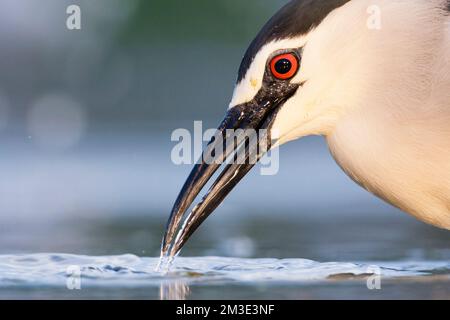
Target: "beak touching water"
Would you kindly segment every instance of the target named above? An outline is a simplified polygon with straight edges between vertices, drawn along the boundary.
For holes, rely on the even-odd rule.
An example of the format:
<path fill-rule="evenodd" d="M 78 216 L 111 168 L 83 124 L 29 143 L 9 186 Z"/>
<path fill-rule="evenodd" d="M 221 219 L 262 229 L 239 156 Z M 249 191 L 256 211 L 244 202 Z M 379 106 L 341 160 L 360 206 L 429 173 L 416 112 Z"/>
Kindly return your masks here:
<path fill-rule="evenodd" d="M 201 158 L 193 169 L 176 200 L 167 224 L 161 247 L 161 257 L 173 257 L 177 255 L 190 237 L 207 217 L 215 210 L 238 183 L 271 148 L 273 138 L 271 132 L 272 126 L 279 110 L 286 101 L 292 97 L 303 84 L 291 83 L 290 79 L 294 77 L 299 68 L 301 53 L 301 49 L 278 50 L 267 65 L 261 87 L 252 100 L 242 103 L 230 108 L 211 141 L 203 152 Z M 225 162 L 224 168 L 201 201 L 187 215 L 186 213 L 200 192 L 215 173 Z"/>
<path fill-rule="evenodd" d="M 270 130 L 280 106 L 295 93 L 300 85 L 281 85 L 275 83 L 266 89 L 261 89 L 252 101 L 231 108 L 218 128 L 216 134 L 203 152 L 202 157 L 195 166 L 186 181 L 172 209 L 166 228 L 162 243 L 161 252 L 162 257 L 172 257 L 176 256 L 190 237 L 207 217 L 216 209 L 230 192 L 272 146 Z M 195 199 L 206 184 L 223 163 L 226 163 L 225 167 L 202 200 L 195 206 L 189 214 L 185 214 Z M 251 131 L 256 133 L 252 139 L 245 131 Z M 230 161 L 230 155 L 236 160 Z M 241 131 L 241 135 L 236 133 Z"/>

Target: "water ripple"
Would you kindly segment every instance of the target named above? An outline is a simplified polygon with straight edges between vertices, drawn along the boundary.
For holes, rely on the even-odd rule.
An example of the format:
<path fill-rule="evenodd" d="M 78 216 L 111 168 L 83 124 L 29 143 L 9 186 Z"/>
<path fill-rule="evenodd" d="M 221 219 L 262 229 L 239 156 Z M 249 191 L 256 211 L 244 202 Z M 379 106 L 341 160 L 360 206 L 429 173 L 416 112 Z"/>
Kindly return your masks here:
<path fill-rule="evenodd" d="M 134 255 L 106 256 L 87 256 L 67 254 L 31 254 L 29 255 L 0 255 L 0 287 L 43 287 L 66 286 L 67 280 L 71 277 L 78 276 L 72 272 L 77 269 L 84 286 L 106 286 L 125 287 L 160 286 L 163 282 L 169 286 L 162 288 L 161 295 L 168 295 L 167 290 L 171 285 L 180 286 L 180 283 L 191 284 L 199 283 L 206 284 L 216 284 L 222 282 L 266 282 L 270 281 L 294 283 L 350 280 L 356 277 L 368 277 L 378 270 L 384 279 L 418 278 L 423 279 L 432 276 L 438 276 L 450 280 L 450 263 L 443 261 L 401 262 L 366 262 L 362 263 L 342 262 L 327 262 L 323 263 L 304 259 L 246 259 L 217 257 L 177 258 L 169 273 L 165 274 L 154 271 L 158 262 L 158 258 L 142 258 Z M 185 292 L 189 290 L 181 286 Z"/>

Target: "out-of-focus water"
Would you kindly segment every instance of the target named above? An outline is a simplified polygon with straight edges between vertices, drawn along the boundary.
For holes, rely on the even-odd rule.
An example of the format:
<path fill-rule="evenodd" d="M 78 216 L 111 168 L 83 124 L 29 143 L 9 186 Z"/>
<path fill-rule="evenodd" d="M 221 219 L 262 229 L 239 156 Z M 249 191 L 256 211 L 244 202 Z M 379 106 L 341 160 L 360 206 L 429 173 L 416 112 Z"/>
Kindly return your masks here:
<path fill-rule="evenodd" d="M 449 233 L 420 223 L 406 217 L 394 217 L 388 227 L 383 218 L 351 217 L 342 216 L 334 225 L 327 217 L 276 216 L 261 211 L 261 216 L 237 217 L 213 220 L 206 223 L 186 246 L 167 274 L 155 272 L 160 241 L 165 218 L 146 218 L 135 216 L 121 218 L 81 220 L 54 226 L 41 231 L 29 230 L 28 237 L 23 230 L 15 230 L 16 238 L 3 234 L 2 238 L 9 238 L 2 250 L 17 253 L 0 255 L 0 298 L 34 298 L 65 299 L 77 298 L 98 299 L 295 299 L 378 299 L 433 298 L 450 299 L 450 266 Z M 381 290 L 368 290 L 367 281 L 380 270 Z M 81 290 L 71 290 L 66 287 L 68 283 L 76 284 L 78 269 L 80 276 Z M 19 252 L 41 252 L 45 250 L 71 252 L 77 254 L 62 254 L 52 253 L 32 254 Z"/>
<path fill-rule="evenodd" d="M 138 139 L 93 140 L 72 152 L 51 154 L 34 150 L 26 141 L 2 144 L 0 162 L 0 298 L 146 298 L 150 299 L 171 298 L 201 299 L 206 298 L 254 299 L 373 298 L 450 298 L 449 272 L 450 250 L 450 232 L 426 225 L 380 201 L 358 187 L 344 175 L 333 161 L 321 139 L 309 139 L 286 146 L 281 150 L 279 174 L 272 176 L 259 176 L 257 168 L 245 179 L 189 241 L 170 273 L 164 276 L 153 271 L 157 260 L 159 254 L 160 242 L 171 206 L 191 166 L 177 167 L 170 162 L 169 134 L 146 141 Z M 81 274 L 81 290 L 67 290 L 67 266 L 79 266 Z M 370 265 L 377 265 L 381 271 L 381 290 L 368 290 L 366 282 L 371 272 Z M 224 258 L 203 258 L 216 255 Z"/>
<path fill-rule="evenodd" d="M 279 296 L 269 294 L 272 289 L 281 290 L 285 288 L 284 296 L 291 298 L 306 296 L 313 298 L 325 298 L 329 289 L 341 287 L 343 297 L 355 298 L 389 296 L 393 287 L 397 291 L 412 285 L 419 286 L 428 285 L 428 289 L 412 293 L 405 290 L 403 297 L 413 297 L 432 298 L 431 292 L 441 298 L 450 298 L 450 262 L 436 261 L 421 262 L 367 263 L 333 262 L 324 263 L 303 259 L 247 259 L 215 257 L 178 258 L 167 275 L 154 270 L 158 262 L 158 258 L 141 258 L 134 255 L 108 256 L 88 256 L 61 254 L 34 254 L 30 255 L 0 255 L 0 298 L 26 297 L 31 298 L 37 295 L 47 298 L 102 298 L 106 296 L 120 298 L 178 299 L 201 298 L 234 298 L 239 297 L 274 298 Z M 372 290 L 376 284 L 375 275 L 380 277 L 380 290 Z M 218 287 L 226 289 L 214 291 L 210 289 Z M 313 293 L 309 292 L 308 287 L 314 287 Z"/>

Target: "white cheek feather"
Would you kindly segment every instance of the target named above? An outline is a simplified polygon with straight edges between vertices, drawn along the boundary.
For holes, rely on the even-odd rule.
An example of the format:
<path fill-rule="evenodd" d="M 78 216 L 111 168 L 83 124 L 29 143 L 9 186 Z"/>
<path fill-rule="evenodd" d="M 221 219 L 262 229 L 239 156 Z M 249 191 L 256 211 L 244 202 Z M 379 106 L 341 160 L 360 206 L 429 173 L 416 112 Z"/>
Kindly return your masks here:
<path fill-rule="evenodd" d="M 273 41 L 263 46 L 257 54 L 251 64 L 245 76 L 235 87 L 232 99 L 229 106 L 231 108 L 237 105 L 251 101 L 261 88 L 264 75 L 269 57 L 278 50 L 287 49 L 295 49 L 300 48 L 307 42 L 307 36 L 296 37 L 296 38 Z M 300 72 L 295 78 L 290 81 L 297 83 L 301 81 L 302 74 Z"/>
<path fill-rule="evenodd" d="M 326 136 L 333 155 L 342 168 L 357 182 L 373 193 L 424 221 L 450 230 L 450 15 L 444 11 L 446 0 L 353 0 L 334 11 L 315 29 L 303 37 L 268 44 L 259 52 L 245 77 L 236 87 L 231 106 L 251 100 L 260 89 L 267 59 L 274 50 L 304 46 L 301 69 L 294 81 L 306 80 L 304 86 L 282 106 L 276 118 L 272 129 L 280 138 L 279 144 L 307 135 L 318 134 Z M 367 25 L 373 13 L 369 7 L 379 8 L 380 28 L 371 28 Z"/>
<path fill-rule="evenodd" d="M 281 108 L 274 125 L 281 134 L 285 142 L 310 134 L 331 134 L 340 117 L 350 113 L 359 108 L 364 108 L 365 115 L 371 110 L 383 110 L 396 117 L 404 117 L 405 109 L 419 108 L 420 104 L 430 93 L 431 75 L 442 74 L 437 78 L 448 77 L 448 68 L 442 67 L 433 74 L 436 55 L 437 41 L 442 41 L 444 10 L 444 0 L 354 0 L 335 10 L 315 29 L 308 35 L 302 59 L 301 74 L 306 80 L 304 87 Z M 372 17 L 371 7 L 378 8 L 380 22 L 379 29 L 368 27 Z M 441 55 L 441 61 L 448 61 L 448 57 Z"/>
<path fill-rule="evenodd" d="M 326 105 L 316 105 L 312 112 L 316 115 L 315 120 L 311 117 L 307 122 L 315 128 L 329 128 L 326 134 L 331 151 L 339 164 L 354 180 L 373 193 L 422 220 L 439 227 L 450 229 L 450 72 L 448 15 L 443 11 L 445 0 L 369 0 L 350 3 L 341 13 L 350 16 L 345 20 L 357 22 L 357 16 L 362 16 L 366 4 L 378 5 L 381 13 L 381 30 L 372 30 L 365 28 L 352 29 L 353 25 L 347 25 L 349 32 L 343 32 L 339 41 L 345 46 L 335 54 L 327 53 L 330 58 L 322 60 L 322 66 L 328 66 L 338 83 L 317 91 L 325 98 Z M 342 37 L 346 34 L 351 35 L 351 40 Z M 332 67 L 331 60 L 338 62 Z M 292 118 L 292 113 L 286 117 Z"/>

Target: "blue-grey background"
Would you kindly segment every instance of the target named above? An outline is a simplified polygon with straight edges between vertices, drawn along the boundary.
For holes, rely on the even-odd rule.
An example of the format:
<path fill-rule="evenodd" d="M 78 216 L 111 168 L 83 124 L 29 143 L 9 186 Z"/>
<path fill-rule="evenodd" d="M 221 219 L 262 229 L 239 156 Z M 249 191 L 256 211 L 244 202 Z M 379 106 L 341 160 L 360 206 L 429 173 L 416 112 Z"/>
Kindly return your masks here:
<path fill-rule="evenodd" d="M 247 46 L 264 22 L 286 1 L 278 0 L 194 0 L 127 0 L 66 1 L 60 0 L 0 0 L 0 253 L 65 252 L 96 255 L 129 253 L 156 257 L 166 220 L 174 200 L 191 167 L 174 165 L 169 156 L 174 143 L 169 139 L 173 130 L 179 128 L 193 129 L 193 120 L 203 120 L 205 128 L 214 128 L 224 115 L 232 92 L 238 66 Z M 291 143 L 280 149 L 280 172 L 274 176 L 260 176 L 257 169 L 245 179 L 194 237 L 183 253 L 187 255 L 216 255 L 254 257 L 300 257 L 320 260 L 409 259 L 448 259 L 450 255 L 449 233 L 421 223 L 375 198 L 361 189 L 342 173 L 329 154 L 324 139 L 315 137 Z M 82 30 L 72 31 L 66 29 L 66 9 L 69 4 L 79 4 L 82 11 Z"/>

